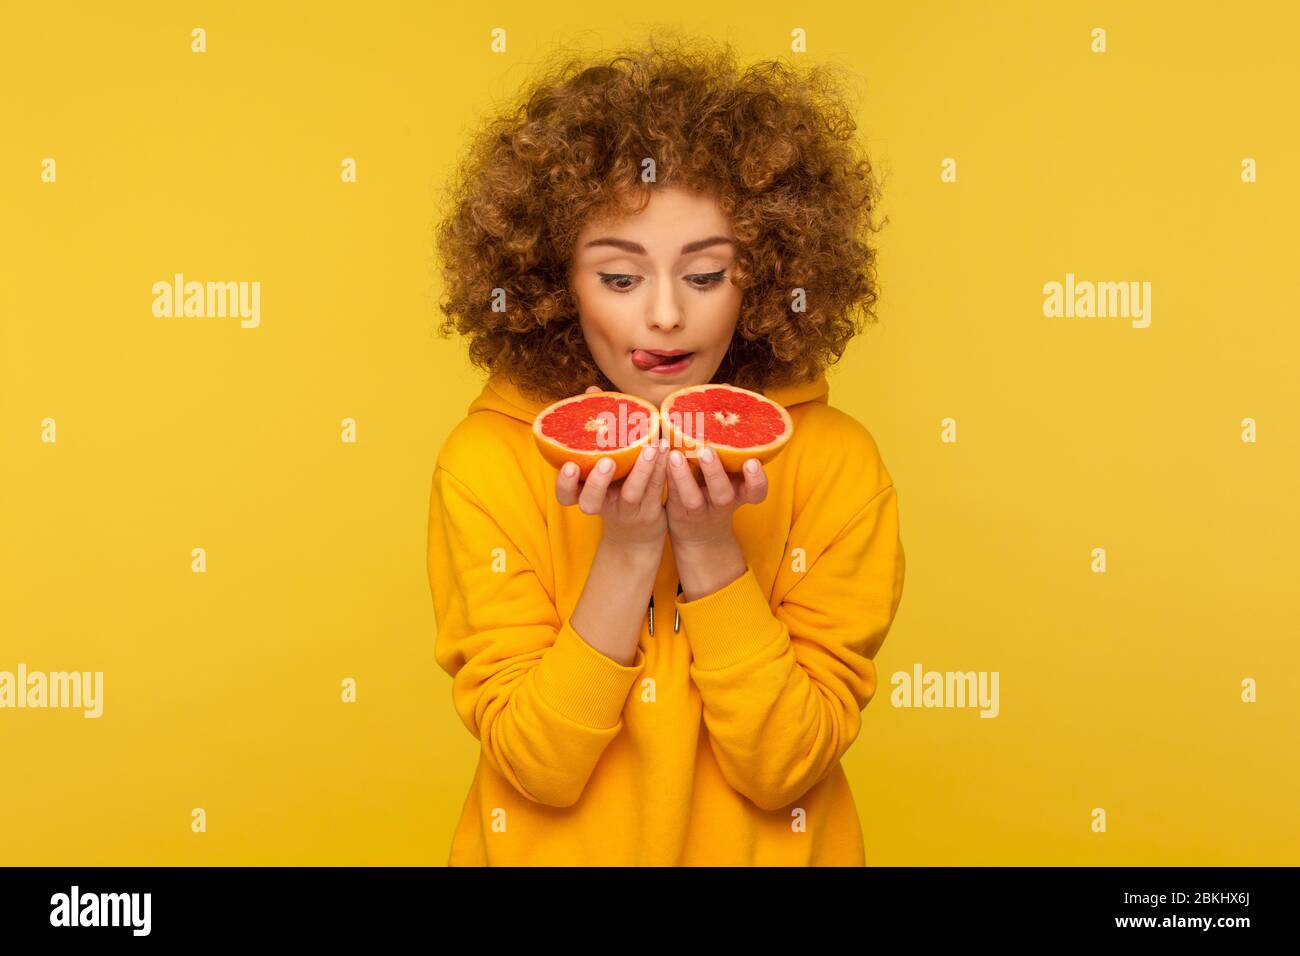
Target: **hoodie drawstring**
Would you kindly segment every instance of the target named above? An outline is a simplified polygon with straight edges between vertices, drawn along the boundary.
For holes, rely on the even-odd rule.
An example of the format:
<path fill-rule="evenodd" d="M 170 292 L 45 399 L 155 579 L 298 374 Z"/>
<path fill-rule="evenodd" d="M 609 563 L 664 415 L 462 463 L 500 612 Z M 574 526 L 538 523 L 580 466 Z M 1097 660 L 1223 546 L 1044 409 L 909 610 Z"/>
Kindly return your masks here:
<path fill-rule="evenodd" d="M 654 597 L 652 592 L 648 605 L 649 619 L 649 636 L 654 637 Z M 680 610 L 678 609 L 675 614 L 674 633 L 679 633 L 680 629 Z M 680 595 L 683 589 L 679 579 L 677 586 L 677 594 Z"/>

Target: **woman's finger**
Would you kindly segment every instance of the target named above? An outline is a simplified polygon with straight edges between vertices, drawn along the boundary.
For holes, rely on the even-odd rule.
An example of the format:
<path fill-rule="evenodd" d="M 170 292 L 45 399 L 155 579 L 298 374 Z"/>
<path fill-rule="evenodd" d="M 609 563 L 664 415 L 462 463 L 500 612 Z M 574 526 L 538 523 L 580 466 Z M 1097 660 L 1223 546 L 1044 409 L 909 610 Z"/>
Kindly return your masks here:
<path fill-rule="evenodd" d="M 666 500 L 665 487 L 669 461 L 670 444 L 666 438 L 660 438 L 655 444 L 656 452 L 652 468 L 649 473 L 645 487 L 642 492 L 640 500 L 644 502 L 656 501 L 662 506 Z"/>
<path fill-rule="evenodd" d="M 729 507 L 735 499 L 735 488 L 732 481 L 714 450 L 706 447 L 700 450 L 699 459 L 710 499 L 716 507 Z"/>
<path fill-rule="evenodd" d="M 647 444 L 643 449 L 631 471 L 623 482 L 620 494 L 623 501 L 632 505 L 640 504 L 650 478 L 653 474 L 657 463 L 658 455 L 658 449 L 657 444 Z"/>
<path fill-rule="evenodd" d="M 567 462 L 560 468 L 556 481 L 556 496 L 560 504 L 564 506 L 570 506 L 577 503 L 579 486 L 579 468 L 572 462 Z"/>
<path fill-rule="evenodd" d="M 749 459 L 742 469 L 743 481 L 743 500 L 747 503 L 756 504 L 765 500 L 768 490 L 768 480 L 761 463 L 754 459 Z"/>
<path fill-rule="evenodd" d="M 694 511 L 705 507 L 707 502 L 681 450 L 674 449 L 670 452 L 669 475 L 668 480 L 671 484 L 672 490 L 685 508 Z"/>
<path fill-rule="evenodd" d="M 613 459 L 603 456 L 589 474 L 578 497 L 579 509 L 590 515 L 597 515 L 603 511 L 614 469 Z"/>

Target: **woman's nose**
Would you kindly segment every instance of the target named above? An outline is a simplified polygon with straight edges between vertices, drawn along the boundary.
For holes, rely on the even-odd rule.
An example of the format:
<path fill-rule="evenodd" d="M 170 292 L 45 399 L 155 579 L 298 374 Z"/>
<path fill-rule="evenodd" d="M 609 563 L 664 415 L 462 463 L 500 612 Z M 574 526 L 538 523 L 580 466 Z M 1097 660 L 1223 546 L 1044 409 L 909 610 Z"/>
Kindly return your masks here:
<path fill-rule="evenodd" d="M 663 331 L 669 331 L 681 325 L 682 319 L 682 308 L 676 297 L 674 287 L 671 281 L 661 281 L 657 285 L 652 305 L 652 313 L 650 317 L 650 327 Z"/>

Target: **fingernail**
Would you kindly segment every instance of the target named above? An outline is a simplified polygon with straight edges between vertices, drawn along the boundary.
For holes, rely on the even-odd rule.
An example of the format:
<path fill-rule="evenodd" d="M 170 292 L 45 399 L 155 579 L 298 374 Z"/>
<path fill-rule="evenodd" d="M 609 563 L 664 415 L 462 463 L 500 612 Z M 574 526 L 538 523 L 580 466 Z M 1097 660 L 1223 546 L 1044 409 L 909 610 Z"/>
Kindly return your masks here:
<path fill-rule="evenodd" d="M 674 449 L 670 455 L 670 459 L 673 465 L 679 467 L 683 466 L 684 459 L 682 453 L 679 451 Z"/>
<path fill-rule="evenodd" d="M 711 449 L 706 447 L 700 451 L 699 457 L 703 462 L 710 463 L 714 461 L 714 454 Z"/>
<path fill-rule="evenodd" d="M 757 474 L 759 471 L 759 463 L 755 459 L 750 459 L 745 464 L 745 469 L 751 474 Z"/>
<path fill-rule="evenodd" d="M 641 456 L 643 460 L 648 461 L 652 460 L 656 453 L 656 447 L 653 445 L 647 445 L 643 451 Z"/>
<path fill-rule="evenodd" d="M 570 462 L 565 464 L 562 469 L 563 474 L 567 477 L 572 477 L 577 473 L 578 469 L 576 465 Z"/>
<path fill-rule="evenodd" d="M 600 471 L 603 473 L 608 473 L 613 469 L 614 464 L 610 458 L 603 458 L 598 465 Z"/>

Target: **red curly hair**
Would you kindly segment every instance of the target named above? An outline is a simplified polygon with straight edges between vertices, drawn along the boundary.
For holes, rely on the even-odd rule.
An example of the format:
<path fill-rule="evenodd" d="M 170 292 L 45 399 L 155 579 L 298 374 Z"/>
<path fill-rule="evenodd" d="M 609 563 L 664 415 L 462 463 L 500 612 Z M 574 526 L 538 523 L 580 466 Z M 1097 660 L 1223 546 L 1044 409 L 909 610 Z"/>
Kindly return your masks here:
<path fill-rule="evenodd" d="M 730 279 L 742 292 L 739 318 L 728 353 L 712 380 L 756 390 L 813 379 L 841 357 L 850 339 L 876 318 L 875 249 L 868 242 L 880 189 L 854 135 L 857 127 L 830 66 L 799 71 L 778 61 L 763 61 L 740 71 L 731 48 L 678 39 L 666 44 L 652 37 L 645 46 L 596 61 L 569 55 L 534 83 L 518 103 L 485 121 L 448 188 L 449 210 L 437 226 L 436 244 L 443 271 L 440 335 L 466 334 L 472 365 L 509 376 L 524 393 L 547 401 L 579 393 L 590 383 L 613 389 L 587 348 L 568 274 L 576 239 L 589 216 L 643 208 L 655 186 L 679 185 L 712 193 L 731 220 L 738 248 Z M 654 160 L 655 182 L 642 182 L 643 160 Z M 792 310 L 792 291 L 805 290 L 805 310 Z M 491 308 L 503 292 L 506 311 Z"/>

